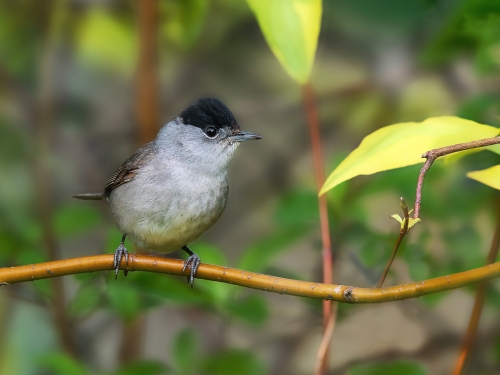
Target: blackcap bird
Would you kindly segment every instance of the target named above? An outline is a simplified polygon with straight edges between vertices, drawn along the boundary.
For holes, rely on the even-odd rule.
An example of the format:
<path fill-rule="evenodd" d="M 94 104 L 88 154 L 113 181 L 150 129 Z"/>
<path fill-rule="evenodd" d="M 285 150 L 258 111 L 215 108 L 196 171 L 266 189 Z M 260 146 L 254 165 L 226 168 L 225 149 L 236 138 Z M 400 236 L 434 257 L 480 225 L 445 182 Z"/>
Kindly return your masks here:
<path fill-rule="evenodd" d="M 190 255 L 184 266 L 183 273 L 190 266 L 188 281 L 192 287 L 194 280 L 201 259 L 186 246 L 197 239 L 219 219 L 226 206 L 228 195 L 227 171 L 229 162 L 241 141 L 262 139 L 259 135 L 241 131 L 231 111 L 218 99 L 204 98 L 187 107 L 180 115 L 163 126 L 154 140 L 139 149 L 121 165 L 115 174 L 105 183 L 104 191 L 100 193 L 80 194 L 72 197 L 87 200 L 108 200 L 115 223 L 123 234 L 122 239 L 114 255 L 114 269 L 117 276 L 122 256 L 128 264 L 128 252 L 124 245 L 126 236 L 139 248 L 158 252 L 169 253 L 181 248 Z"/>

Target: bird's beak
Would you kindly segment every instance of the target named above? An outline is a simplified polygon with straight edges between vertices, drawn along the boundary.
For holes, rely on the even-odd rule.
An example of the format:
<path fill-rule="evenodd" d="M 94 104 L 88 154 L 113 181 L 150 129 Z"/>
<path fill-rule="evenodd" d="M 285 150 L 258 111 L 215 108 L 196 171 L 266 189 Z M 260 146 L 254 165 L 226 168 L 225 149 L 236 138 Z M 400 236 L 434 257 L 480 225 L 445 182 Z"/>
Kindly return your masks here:
<path fill-rule="evenodd" d="M 229 136 L 229 139 L 233 141 L 240 142 L 251 140 L 255 140 L 262 139 L 262 137 L 256 134 L 248 132 L 239 131 Z"/>

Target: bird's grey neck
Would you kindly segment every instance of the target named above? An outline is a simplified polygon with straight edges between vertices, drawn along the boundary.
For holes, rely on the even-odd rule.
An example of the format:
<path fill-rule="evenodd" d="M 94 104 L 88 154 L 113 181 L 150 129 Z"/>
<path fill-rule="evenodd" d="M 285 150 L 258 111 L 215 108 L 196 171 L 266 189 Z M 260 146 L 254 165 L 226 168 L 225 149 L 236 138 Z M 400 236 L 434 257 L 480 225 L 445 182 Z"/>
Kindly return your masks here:
<path fill-rule="evenodd" d="M 182 124 L 178 118 L 165 125 L 159 132 L 155 142 L 160 154 L 165 158 L 179 164 L 184 168 L 192 171 L 198 174 L 204 174 L 226 178 L 228 165 L 236 148 L 236 145 L 217 147 L 217 144 L 207 144 L 205 140 L 197 134 L 192 134 L 199 131 L 199 129 Z"/>

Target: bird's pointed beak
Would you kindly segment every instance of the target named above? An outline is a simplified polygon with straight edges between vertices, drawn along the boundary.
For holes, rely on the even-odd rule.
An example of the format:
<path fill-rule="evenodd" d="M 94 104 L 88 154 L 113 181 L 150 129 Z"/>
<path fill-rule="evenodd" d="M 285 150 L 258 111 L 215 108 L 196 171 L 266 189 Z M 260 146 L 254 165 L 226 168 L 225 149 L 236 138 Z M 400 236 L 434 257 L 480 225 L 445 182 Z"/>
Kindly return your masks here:
<path fill-rule="evenodd" d="M 238 131 L 229 136 L 229 137 L 232 141 L 239 142 L 262 139 L 262 137 L 256 134 L 249 132 Z"/>

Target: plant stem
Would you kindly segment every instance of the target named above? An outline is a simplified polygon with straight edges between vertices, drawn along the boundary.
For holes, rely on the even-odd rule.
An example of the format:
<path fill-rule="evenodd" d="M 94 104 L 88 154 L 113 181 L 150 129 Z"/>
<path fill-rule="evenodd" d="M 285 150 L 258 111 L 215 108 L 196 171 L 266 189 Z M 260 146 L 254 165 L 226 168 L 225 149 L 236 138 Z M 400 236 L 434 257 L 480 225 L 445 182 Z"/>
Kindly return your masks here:
<path fill-rule="evenodd" d="M 325 182 L 325 171 L 322 150 L 317 109 L 313 87 L 310 82 L 302 86 L 302 93 L 304 106 L 307 116 L 311 141 L 311 145 L 315 178 L 318 193 Z M 322 244 L 323 272 L 323 283 L 331 283 L 333 279 L 333 261 L 326 196 L 324 195 L 318 197 L 318 201 Z M 324 331 L 326 335 L 328 325 L 330 324 L 333 331 L 334 322 L 328 323 L 336 317 L 332 313 L 332 305 L 331 301 L 323 301 L 323 311 Z M 329 340 L 324 352 L 324 356 L 318 356 L 322 361 L 318 375 L 323 374 L 328 366 L 328 354 Z"/>
<path fill-rule="evenodd" d="M 395 244 L 390 258 L 380 278 L 375 287 L 378 288 L 382 287 L 383 284 L 391 267 L 396 255 L 401 243 L 408 232 L 409 218 L 409 212 L 405 201 L 401 196 L 401 207 L 403 211 L 404 215 L 404 223 L 403 228 L 400 228 L 400 232 L 397 240 Z"/>
<path fill-rule="evenodd" d="M 139 142 L 141 146 L 155 138 L 158 129 L 159 119 L 159 113 L 158 84 L 159 80 L 158 73 L 158 23 L 157 0 L 143 0 L 137 3 L 138 12 L 139 34 L 139 46 L 140 46 L 137 77 L 137 114 L 139 134 Z"/>
<path fill-rule="evenodd" d="M 282 294 L 336 301 L 346 303 L 378 303 L 402 300 L 455 289 L 479 282 L 500 277 L 500 261 L 489 265 L 462 272 L 427 280 L 384 288 L 359 288 L 350 286 L 303 281 L 282 278 L 226 267 L 201 263 L 197 272 L 196 278 L 227 283 L 264 291 Z M 106 254 L 40 263 L 14 267 L 0 268 L 0 287 L 9 284 L 96 271 L 113 270 L 114 255 Z M 128 266 L 123 259 L 119 269 L 126 269 L 130 271 L 146 271 L 184 276 L 182 272 L 184 261 L 136 254 L 131 253 Z"/>
<path fill-rule="evenodd" d="M 462 374 L 463 370 L 472 351 L 476 337 L 478 327 L 484 303 L 488 282 L 481 282 L 478 286 L 474 304 L 466 334 L 463 341 L 459 356 L 452 374 L 454 375 L 458 375 Z M 500 244 L 500 211 L 497 214 L 497 223 L 487 259 L 487 264 L 493 264 L 497 257 Z"/>
<path fill-rule="evenodd" d="M 54 108 L 54 81 L 55 57 L 62 30 L 65 4 L 63 0 L 55 0 L 50 4 L 47 13 L 47 22 L 45 27 L 38 74 L 39 85 L 37 101 L 36 133 L 38 144 L 35 162 L 36 189 L 39 219 L 42 230 L 42 239 L 48 258 L 54 260 L 59 258 L 59 248 L 53 226 L 52 181 L 52 171 L 50 165 L 51 151 L 51 141 L 55 117 Z M 66 312 L 66 304 L 63 279 L 53 279 L 52 284 L 53 292 L 50 302 L 50 308 L 54 316 L 54 324 L 63 350 L 75 358 L 77 354 L 74 342 L 74 335 L 72 331 L 72 323 Z"/>
<path fill-rule="evenodd" d="M 423 154 L 422 157 L 427 159 L 420 172 L 417 184 L 414 218 L 420 218 L 420 211 L 422 196 L 423 183 L 427 172 L 437 158 L 453 153 L 470 149 L 489 146 L 496 144 L 500 144 L 500 136 L 495 136 L 497 137 L 488 138 L 444 147 L 431 150 Z"/>

